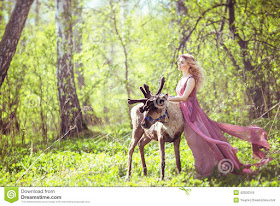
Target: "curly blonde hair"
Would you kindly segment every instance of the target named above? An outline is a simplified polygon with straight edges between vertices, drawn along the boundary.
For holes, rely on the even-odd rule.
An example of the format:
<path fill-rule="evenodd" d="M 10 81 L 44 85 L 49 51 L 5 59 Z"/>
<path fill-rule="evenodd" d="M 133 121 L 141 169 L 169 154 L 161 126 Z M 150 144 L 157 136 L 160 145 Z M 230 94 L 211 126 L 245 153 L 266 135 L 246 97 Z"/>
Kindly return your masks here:
<path fill-rule="evenodd" d="M 191 54 L 185 53 L 187 54 L 183 54 L 179 55 L 178 60 L 182 57 L 185 59 L 190 66 L 189 72 L 193 75 L 196 81 L 196 85 L 197 89 L 201 89 L 203 86 L 203 85 L 205 78 L 204 74 L 204 70 L 195 59 Z"/>

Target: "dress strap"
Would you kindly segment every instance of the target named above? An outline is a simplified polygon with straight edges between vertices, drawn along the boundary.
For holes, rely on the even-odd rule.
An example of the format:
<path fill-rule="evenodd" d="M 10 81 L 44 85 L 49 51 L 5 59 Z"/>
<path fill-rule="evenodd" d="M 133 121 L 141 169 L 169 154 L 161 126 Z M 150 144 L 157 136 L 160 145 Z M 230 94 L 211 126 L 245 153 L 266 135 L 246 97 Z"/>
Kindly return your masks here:
<path fill-rule="evenodd" d="M 184 87 L 185 88 L 189 78 L 193 77 L 194 78 L 193 76 L 189 76 L 185 82 Z"/>
<path fill-rule="evenodd" d="M 193 76 L 189 76 L 187 79 L 187 81 L 190 77 L 194 77 Z"/>

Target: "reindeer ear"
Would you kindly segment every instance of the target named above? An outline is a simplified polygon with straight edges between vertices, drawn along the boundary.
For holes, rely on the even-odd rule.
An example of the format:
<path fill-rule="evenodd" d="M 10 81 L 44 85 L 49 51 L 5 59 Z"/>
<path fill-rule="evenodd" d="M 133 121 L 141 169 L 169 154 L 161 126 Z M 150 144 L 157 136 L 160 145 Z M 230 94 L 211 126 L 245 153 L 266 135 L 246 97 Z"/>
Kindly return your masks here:
<path fill-rule="evenodd" d="M 151 105 L 155 105 L 154 104 L 153 100 L 148 99 L 144 105 L 143 108 L 144 111 L 150 110 L 149 109 L 153 106 Z"/>
<path fill-rule="evenodd" d="M 144 112 L 143 106 L 139 108 L 139 110 L 142 114 Z"/>

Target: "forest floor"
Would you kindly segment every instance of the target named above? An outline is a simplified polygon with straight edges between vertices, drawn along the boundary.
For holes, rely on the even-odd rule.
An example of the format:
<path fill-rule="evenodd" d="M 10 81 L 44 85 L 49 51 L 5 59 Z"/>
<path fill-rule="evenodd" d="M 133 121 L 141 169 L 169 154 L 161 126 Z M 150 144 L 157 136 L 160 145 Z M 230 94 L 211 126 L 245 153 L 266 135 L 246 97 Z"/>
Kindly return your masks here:
<path fill-rule="evenodd" d="M 32 151 L 29 147 L 19 147 L 9 149 L 9 154 L 2 159 L 0 167 L 0 186 L 180 186 L 178 187 L 207 186 L 280 186 L 280 172 L 279 168 L 280 158 L 279 145 L 280 147 L 279 139 L 270 139 L 269 141 L 271 148 L 267 156 L 274 159 L 260 168 L 255 168 L 255 173 L 248 175 L 235 175 L 230 173 L 225 176 L 221 176 L 217 171 L 210 178 L 196 179 L 196 175 L 192 153 L 183 135 L 180 147 L 182 171 L 178 176 L 177 172 L 173 144 L 167 143 L 165 147 L 166 149 L 166 158 L 165 181 L 160 180 L 160 159 L 157 141 L 153 141 L 145 147 L 145 154 L 148 172 L 148 177 L 143 176 L 140 156 L 138 147 L 134 150 L 132 169 L 132 175 L 130 181 L 125 180 L 127 169 L 127 157 L 128 149 L 131 138 L 131 130 L 123 130 L 116 134 L 107 134 L 101 131 L 97 134 L 82 138 L 74 138 L 55 143 L 50 149 L 44 152 L 44 148 L 38 148 L 37 152 Z M 258 161 L 252 159 L 252 149 L 249 143 L 235 138 L 229 139 L 232 145 L 239 148 L 237 155 L 242 163 L 254 163 Z"/>

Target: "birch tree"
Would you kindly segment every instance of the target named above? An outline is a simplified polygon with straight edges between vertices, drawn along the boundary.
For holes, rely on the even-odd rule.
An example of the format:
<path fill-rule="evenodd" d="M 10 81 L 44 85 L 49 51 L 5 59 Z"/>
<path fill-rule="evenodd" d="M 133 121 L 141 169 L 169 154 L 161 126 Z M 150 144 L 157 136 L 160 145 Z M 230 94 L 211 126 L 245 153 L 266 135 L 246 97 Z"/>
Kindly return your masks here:
<path fill-rule="evenodd" d="M 55 10 L 56 16 L 56 23 L 57 45 L 57 84 L 59 100 L 60 104 L 61 134 L 63 135 L 76 127 L 76 131 L 81 131 L 86 128 L 82 120 L 82 115 L 80 106 L 78 98 L 76 93 L 76 89 L 74 80 L 73 63 L 73 42 L 71 10 L 71 0 L 56 0 Z M 70 132 L 71 136 L 73 135 L 73 132 Z"/>

